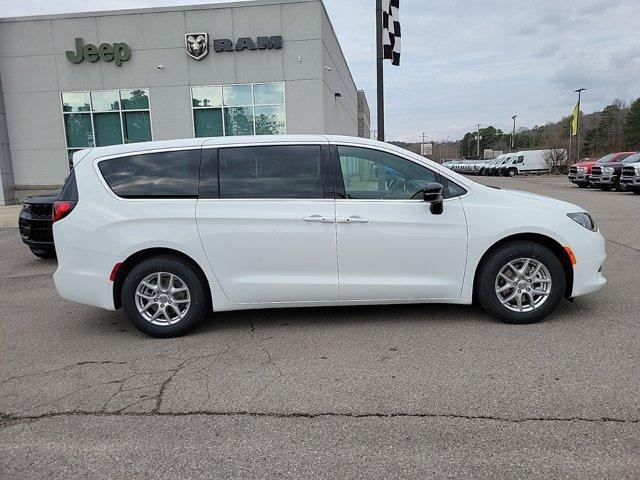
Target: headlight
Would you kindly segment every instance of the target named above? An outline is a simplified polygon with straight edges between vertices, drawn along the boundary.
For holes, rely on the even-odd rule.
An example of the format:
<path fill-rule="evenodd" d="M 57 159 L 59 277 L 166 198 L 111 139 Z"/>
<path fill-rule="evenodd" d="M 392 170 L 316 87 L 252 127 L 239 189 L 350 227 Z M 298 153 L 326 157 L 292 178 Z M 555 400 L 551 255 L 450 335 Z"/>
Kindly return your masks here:
<path fill-rule="evenodd" d="M 584 212 L 577 212 L 575 213 L 571 213 L 567 214 L 567 216 L 587 229 L 593 231 L 597 231 L 597 227 L 593 219 L 588 213 Z"/>
<path fill-rule="evenodd" d="M 602 170 L 603 173 L 610 174 L 614 173 L 614 168 L 612 167 L 603 167 Z"/>
<path fill-rule="evenodd" d="M 635 166 L 635 173 L 636 175 L 640 175 L 640 166 Z"/>
<path fill-rule="evenodd" d="M 587 172 L 587 168 L 585 167 L 577 167 L 577 172 L 581 173 L 585 173 Z"/>

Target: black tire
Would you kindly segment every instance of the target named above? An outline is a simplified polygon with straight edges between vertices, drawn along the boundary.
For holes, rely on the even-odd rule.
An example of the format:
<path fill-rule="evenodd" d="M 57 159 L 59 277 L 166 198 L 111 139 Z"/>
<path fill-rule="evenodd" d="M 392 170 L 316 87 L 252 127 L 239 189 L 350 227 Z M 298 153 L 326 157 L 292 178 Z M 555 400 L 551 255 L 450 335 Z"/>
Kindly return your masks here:
<path fill-rule="evenodd" d="M 192 265 L 175 256 L 163 255 L 146 259 L 134 267 L 127 275 L 123 283 L 121 295 L 123 310 L 130 323 L 141 332 L 153 337 L 174 337 L 182 335 L 190 331 L 200 323 L 208 310 L 209 302 L 204 284 L 204 281 Z M 155 272 L 165 272 L 175 275 L 180 278 L 188 289 L 190 296 L 190 304 L 184 317 L 175 323 L 164 325 L 157 325 L 144 318 L 136 306 L 136 290 L 141 281 Z"/>
<path fill-rule="evenodd" d="M 618 181 L 616 181 L 614 187 L 617 192 L 626 192 L 627 190 L 627 189 L 626 185 L 620 184 L 620 182 Z"/>
<path fill-rule="evenodd" d="M 475 286 L 482 307 L 492 316 L 506 323 L 517 324 L 525 324 L 538 322 L 550 315 L 558 306 L 562 300 L 565 291 L 566 279 L 563 267 L 557 256 L 547 248 L 537 243 L 526 241 L 514 241 L 499 246 L 489 253 L 480 266 Z M 551 277 L 551 289 L 546 301 L 532 311 L 518 312 L 509 309 L 501 303 L 496 292 L 496 280 L 500 271 L 510 262 L 522 258 L 528 258 L 536 260 L 545 266 Z"/>
<path fill-rule="evenodd" d="M 634 188 L 635 189 L 630 189 L 634 194 L 639 195 L 640 195 L 640 189 Z"/>
<path fill-rule="evenodd" d="M 612 190 L 613 186 L 602 186 L 599 188 L 603 191 L 608 191 Z"/>
<path fill-rule="evenodd" d="M 47 259 L 56 258 L 56 254 L 55 249 L 41 248 L 33 247 L 29 247 L 33 255 L 35 255 L 35 256 L 43 259 Z"/>
<path fill-rule="evenodd" d="M 589 184 L 587 183 L 576 183 L 576 185 L 580 188 L 588 188 L 589 186 Z"/>
<path fill-rule="evenodd" d="M 516 176 L 518 172 L 517 169 L 513 168 L 511 168 L 506 172 L 505 176 L 511 177 L 515 177 Z"/>

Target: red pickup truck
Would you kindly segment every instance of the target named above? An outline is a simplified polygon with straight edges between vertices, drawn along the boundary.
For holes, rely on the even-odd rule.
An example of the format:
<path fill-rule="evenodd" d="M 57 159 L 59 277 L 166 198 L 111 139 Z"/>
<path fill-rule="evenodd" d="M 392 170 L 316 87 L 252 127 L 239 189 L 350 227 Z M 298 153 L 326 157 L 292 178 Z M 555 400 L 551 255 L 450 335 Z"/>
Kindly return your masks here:
<path fill-rule="evenodd" d="M 586 158 L 570 167 L 568 178 L 568 180 L 582 188 L 588 187 L 592 169 L 596 165 L 604 165 L 604 164 L 621 162 L 625 158 L 635 153 L 636 152 L 618 152 L 614 153 L 611 153 L 596 160 L 592 158 Z"/>

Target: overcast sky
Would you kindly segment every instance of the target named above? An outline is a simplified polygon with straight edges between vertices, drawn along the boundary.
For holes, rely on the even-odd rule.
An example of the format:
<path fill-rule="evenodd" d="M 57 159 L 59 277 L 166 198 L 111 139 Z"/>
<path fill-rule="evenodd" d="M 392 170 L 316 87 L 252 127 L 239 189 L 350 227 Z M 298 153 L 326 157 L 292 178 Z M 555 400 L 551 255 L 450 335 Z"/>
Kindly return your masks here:
<path fill-rule="evenodd" d="M 424 130 L 431 139 L 458 139 L 478 122 L 483 126 L 491 124 L 506 131 L 511 130 L 511 115 L 518 114 L 518 126 L 531 126 L 557 120 L 571 112 L 575 103 L 574 89 L 585 86 L 582 110 L 588 113 L 602 108 L 616 98 L 629 102 L 640 95 L 640 0 L 402 0 L 400 11 L 402 30 L 402 62 L 399 68 L 385 62 L 387 140 L 417 141 Z M 358 87 L 366 91 L 372 111 L 372 129 L 375 122 L 375 0 L 324 0 Z M 91 3 L 84 0 L 0 0 L 0 16 L 28 15 L 80 11 L 98 8 L 118 9 L 168 5 L 221 2 L 190 0 L 113 0 L 101 3 Z"/>

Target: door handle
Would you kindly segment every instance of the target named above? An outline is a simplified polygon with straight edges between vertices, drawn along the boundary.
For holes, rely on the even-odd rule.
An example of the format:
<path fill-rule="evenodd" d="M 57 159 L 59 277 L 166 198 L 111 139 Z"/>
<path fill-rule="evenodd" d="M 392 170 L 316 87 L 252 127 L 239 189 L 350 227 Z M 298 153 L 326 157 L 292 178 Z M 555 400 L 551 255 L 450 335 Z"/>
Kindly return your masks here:
<path fill-rule="evenodd" d="M 310 216 L 305 217 L 302 219 L 306 222 L 325 223 L 333 223 L 333 220 L 327 219 L 327 218 L 320 215 L 312 215 Z"/>
<path fill-rule="evenodd" d="M 355 215 L 345 218 L 339 218 L 337 219 L 337 223 L 365 223 L 369 222 L 369 219 Z"/>

